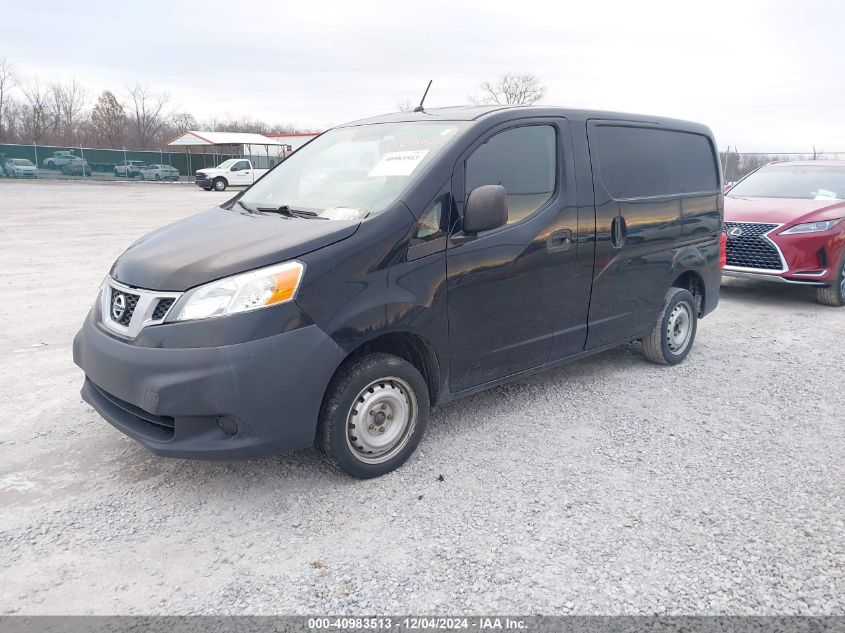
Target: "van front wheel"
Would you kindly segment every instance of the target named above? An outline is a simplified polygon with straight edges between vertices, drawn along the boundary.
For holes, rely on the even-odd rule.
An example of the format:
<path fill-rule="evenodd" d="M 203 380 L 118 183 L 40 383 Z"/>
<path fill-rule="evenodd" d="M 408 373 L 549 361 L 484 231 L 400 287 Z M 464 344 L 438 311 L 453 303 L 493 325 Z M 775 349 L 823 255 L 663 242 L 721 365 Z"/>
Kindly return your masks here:
<path fill-rule="evenodd" d="M 382 353 L 374 353 L 349 361 L 338 372 L 327 389 L 321 410 L 317 431 L 316 444 L 334 466 L 349 475 L 364 479 L 383 475 L 401 466 L 415 450 L 421 440 L 427 426 L 429 410 L 428 388 L 423 377 L 415 367 L 399 357 Z"/>
<path fill-rule="evenodd" d="M 664 299 L 663 305 L 654 328 L 650 334 L 642 340 L 644 355 L 651 361 L 659 364 L 670 365 L 678 364 L 686 358 L 693 344 L 697 328 L 697 311 L 695 299 L 689 291 L 680 288 L 672 287 L 668 291 Z"/>

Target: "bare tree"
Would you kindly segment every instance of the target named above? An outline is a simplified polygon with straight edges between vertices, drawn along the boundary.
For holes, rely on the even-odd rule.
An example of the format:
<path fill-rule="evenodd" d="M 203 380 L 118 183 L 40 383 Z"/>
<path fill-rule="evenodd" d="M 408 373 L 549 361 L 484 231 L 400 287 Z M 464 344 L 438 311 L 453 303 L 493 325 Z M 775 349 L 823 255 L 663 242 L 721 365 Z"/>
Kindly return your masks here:
<path fill-rule="evenodd" d="M 397 107 L 398 111 L 403 112 L 409 112 L 413 110 L 415 106 L 412 100 L 407 98 L 402 100 L 397 103 Z"/>
<path fill-rule="evenodd" d="M 481 95 L 470 95 L 469 100 L 476 105 L 487 104 L 514 105 L 530 105 L 539 101 L 545 96 L 546 88 L 537 76 L 530 73 L 504 73 L 493 82 L 487 81 L 482 82 L 480 86 L 482 90 Z"/>
<path fill-rule="evenodd" d="M 111 91 L 106 90 L 101 93 L 91 115 L 91 120 L 95 136 L 104 141 L 110 147 L 119 147 L 124 144 L 127 119 L 125 108 Z"/>
<path fill-rule="evenodd" d="M 135 141 L 141 149 L 155 148 L 161 140 L 161 133 L 169 123 L 170 115 L 165 109 L 170 99 L 166 93 L 152 94 L 147 87 L 137 85 L 128 89 L 130 100 L 129 108 L 131 115 L 131 126 L 134 133 Z"/>
<path fill-rule="evenodd" d="M 198 126 L 195 117 L 191 114 L 187 112 L 180 112 L 172 114 L 170 124 L 170 131 L 174 134 L 181 134 L 187 131 L 197 129 Z"/>
<path fill-rule="evenodd" d="M 0 59 L 0 140 L 5 138 L 7 126 L 4 125 L 4 120 L 8 120 L 9 99 L 10 101 L 9 92 L 13 89 L 18 86 L 19 82 L 13 65 L 4 57 Z"/>
<path fill-rule="evenodd" d="M 83 116 L 87 95 L 85 89 L 73 78 L 70 83 L 66 84 L 55 83 L 50 86 L 49 93 L 49 107 L 51 118 L 51 125 L 54 139 L 59 139 L 65 143 L 73 143 L 78 141 L 83 127 Z"/>
<path fill-rule="evenodd" d="M 279 134 L 294 133 L 300 131 L 296 125 L 288 123 L 269 123 L 257 120 L 247 116 L 236 119 L 211 119 L 197 124 L 201 128 L 213 131 L 230 132 L 252 132 L 262 134 Z"/>
<path fill-rule="evenodd" d="M 19 79 L 11 63 L 6 58 L 0 58 L 0 141 L 65 145 L 73 144 L 94 143 L 101 147 L 120 147 L 127 145 L 139 149 L 154 149 L 160 147 L 168 136 L 174 136 L 190 129 L 203 129 L 280 134 L 301 132 L 297 125 L 282 122 L 270 123 L 249 117 L 231 118 L 199 122 L 188 112 L 174 112 L 169 107 L 169 95 L 156 93 L 143 86 L 127 87 L 128 96 L 123 102 L 110 90 L 103 91 L 89 110 L 86 100 L 88 93 L 75 79 L 65 83 L 58 82 L 45 86 L 37 81 L 25 82 Z"/>
<path fill-rule="evenodd" d="M 10 143 L 22 141 L 21 127 L 24 116 L 24 104 L 16 99 L 7 98 L 2 117 L 4 121 L 2 128 L 3 137 L 0 137 L 0 141 L 4 141 Z"/>
<path fill-rule="evenodd" d="M 21 109 L 21 133 L 30 143 L 42 142 L 47 134 L 51 125 L 50 106 L 50 93 L 36 81 L 21 88 L 26 101 Z"/>

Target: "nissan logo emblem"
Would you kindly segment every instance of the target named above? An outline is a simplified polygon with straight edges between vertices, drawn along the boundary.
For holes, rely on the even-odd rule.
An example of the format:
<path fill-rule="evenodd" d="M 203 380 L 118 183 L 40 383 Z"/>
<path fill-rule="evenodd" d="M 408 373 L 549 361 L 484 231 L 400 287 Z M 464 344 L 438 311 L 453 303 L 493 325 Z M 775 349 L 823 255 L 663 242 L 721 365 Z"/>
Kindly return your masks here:
<path fill-rule="evenodd" d="M 741 236 L 743 232 L 741 227 L 731 227 L 727 232 L 728 237 L 731 238 L 737 238 Z"/>
<path fill-rule="evenodd" d="M 125 296 L 121 293 L 115 293 L 112 303 L 111 310 L 111 315 L 114 320 L 119 322 L 125 313 L 126 307 L 126 301 Z"/>

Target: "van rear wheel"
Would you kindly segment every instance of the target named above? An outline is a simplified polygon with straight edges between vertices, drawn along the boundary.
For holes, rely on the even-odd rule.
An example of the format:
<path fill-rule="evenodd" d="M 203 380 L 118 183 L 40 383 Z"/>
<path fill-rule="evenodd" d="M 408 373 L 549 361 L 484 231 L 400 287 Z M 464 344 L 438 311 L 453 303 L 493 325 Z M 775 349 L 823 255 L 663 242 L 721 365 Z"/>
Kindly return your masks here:
<path fill-rule="evenodd" d="M 398 468 L 409 458 L 420 442 L 427 426 L 429 410 L 428 388 L 423 377 L 415 367 L 399 357 L 382 353 L 375 353 L 359 357 L 346 363 L 336 374 L 328 388 L 321 409 L 317 430 L 316 445 L 334 466 L 348 475 L 363 479 L 377 477 Z"/>
<path fill-rule="evenodd" d="M 648 360 L 659 364 L 670 365 L 678 364 L 686 358 L 693 344 L 697 329 L 697 304 L 695 299 L 688 290 L 672 287 L 666 293 L 662 307 L 653 330 L 649 335 L 642 340 L 644 354 Z"/>

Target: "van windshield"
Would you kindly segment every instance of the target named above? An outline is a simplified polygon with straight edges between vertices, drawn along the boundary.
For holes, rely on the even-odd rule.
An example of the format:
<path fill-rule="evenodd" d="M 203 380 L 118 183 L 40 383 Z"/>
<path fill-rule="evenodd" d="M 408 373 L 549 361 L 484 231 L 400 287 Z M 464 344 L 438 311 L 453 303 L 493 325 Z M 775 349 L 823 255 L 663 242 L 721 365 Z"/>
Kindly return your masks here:
<path fill-rule="evenodd" d="M 252 208 L 277 208 L 281 206 L 312 212 L 329 219 L 360 219 L 384 210 L 395 201 L 415 177 L 456 138 L 460 124 L 453 122 L 397 122 L 333 129 L 315 139 L 293 154 L 244 193 L 240 201 Z"/>

